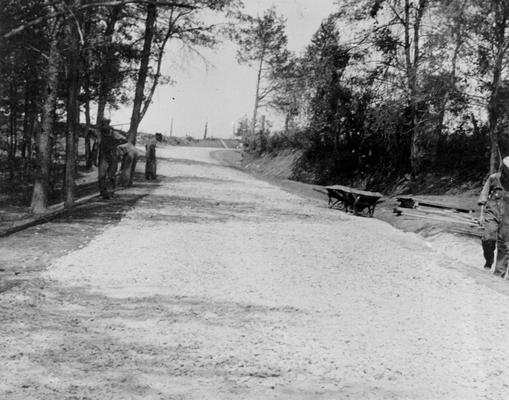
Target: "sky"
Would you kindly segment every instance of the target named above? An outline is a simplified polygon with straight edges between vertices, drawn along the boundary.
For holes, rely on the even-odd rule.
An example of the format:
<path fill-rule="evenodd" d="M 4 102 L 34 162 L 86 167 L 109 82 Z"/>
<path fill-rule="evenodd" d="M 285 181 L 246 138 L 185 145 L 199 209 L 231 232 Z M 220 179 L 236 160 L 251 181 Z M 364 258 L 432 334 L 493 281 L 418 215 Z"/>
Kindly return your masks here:
<path fill-rule="evenodd" d="M 236 59 L 236 45 L 230 42 L 223 42 L 215 50 L 208 49 L 200 50 L 208 63 L 204 63 L 200 58 L 185 56 L 179 48 L 170 48 L 164 61 L 162 71 L 170 76 L 175 83 L 171 85 L 160 85 L 154 95 L 153 101 L 138 130 L 149 133 L 162 132 L 165 136 L 170 134 L 173 119 L 173 136 L 184 136 L 188 135 L 198 138 L 202 138 L 206 122 L 209 137 L 226 138 L 232 137 L 235 124 L 244 115 L 252 116 L 256 81 L 256 70 L 244 65 L 239 65 Z M 264 10 L 274 5 L 277 12 L 287 17 L 287 32 L 289 49 L 298 53 L 304 49 L 324 18 L 337 9 L 334 0 L 244 0 L 244 11 L 252 15 L 262 14 Z M 113 124 L 122 129 L 127 129 L 130 118 L 130 108 L 126 107 L 119 110 L 110 110 L 109 115 Z M 278 117 L 270 114 L 269 119 L 273 120 L 274 126 L 278 127 Z M 259 110 L 260 115 L 266 112 Z"/>

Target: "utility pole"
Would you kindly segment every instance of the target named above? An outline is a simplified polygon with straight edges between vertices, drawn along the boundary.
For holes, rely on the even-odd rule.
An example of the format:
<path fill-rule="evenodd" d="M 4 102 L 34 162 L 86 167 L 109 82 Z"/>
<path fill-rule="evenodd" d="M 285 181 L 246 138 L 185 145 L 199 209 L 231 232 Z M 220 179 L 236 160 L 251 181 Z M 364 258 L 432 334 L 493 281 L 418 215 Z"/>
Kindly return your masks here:
<path fill-rule="evenodd" d="M 208 120 L 205 124 L 204 133 L 203 139 L 206 139 L 207 138 L 208 124 Z"/>

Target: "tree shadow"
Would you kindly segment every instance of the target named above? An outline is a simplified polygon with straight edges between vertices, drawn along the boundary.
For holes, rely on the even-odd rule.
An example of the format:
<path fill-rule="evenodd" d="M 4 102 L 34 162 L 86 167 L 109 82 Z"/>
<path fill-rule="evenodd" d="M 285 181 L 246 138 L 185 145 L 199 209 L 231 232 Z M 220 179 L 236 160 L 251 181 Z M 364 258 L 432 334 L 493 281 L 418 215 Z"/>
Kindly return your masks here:
<path fill-rule="evenodd" d="M 305 220 L 313 218 L 313 212 L 304 210 L 300 211 L 271 207 L 267 204 L 262 204 L 258 202 L 233 201 L 217 200 L 208 198 L 173 195 L 151 194 L 139 204 L 139 214 L 138 218 L 154 221 L 179 222 L 201 223 L 208 222 L 226 222 L 235 220 L 250 221 L 261 221 L 268 220 L 273 221 L 279 217 L 284 218 L 284 222 L 295 220 Z"/>
<path fill-rule="evenodd" d="M 225 329 L 230 332 L 244 332 L 251 327 L 255 329 L 282 319 L 291 320 L 298 315 L 306 314 L 303 310 L 286 306 L 275 307 L 194 296 L 156 296 L 137 298 L 114 298 L 92 293 L 85 287 L 62 288 L 54 287 L 58 294 L 58 301 L 44 298 L 34 305 L 29 302 L 14 314 L 0 304 L 0 310 L 6 317 L 2 325 L 4 332 L 20 338 L 16 343 L 6 347 L 1 357 L 11 363 L 23 362 L 27 372 L 20 379 L 22 383 L 11 388 L 22 393 L 28 398 L 35 394 L 38 398 L 67 399 L 71 392 L 81 399 L 84 395 L 99 399 L 105 384 L 121 398 L 120 393 L 130 393 L 134 390 L 141 397 L 155 394 L 149 385 L 142 385 L 143 379 L 132 379 L 132 374 L 155 379 L 186 377 L 194 379 L 206 376 L 220 379 L 227 374 L 234 379 L 253 373 L 244 371 L 240 366 L 247 361 L 240 356 L 232 358 L 232 354 L 217 354 L 211 349 L 200 349 L 199 338 L 179 336 L 178 342 L 171 342 L 172 330 L 177 332 L 190 324 L 204 334 L 212 330 Z M 257 368 L 256 376 L 279 376 L 279 367 L 253 360 L 253 368 Z M 54 376 L 58 376 L 58 380 L 47 380 Z"/>
<path fill-rule="evenodd" d="M 236 182 L 235 180 L 223 179 L 203 177 L 193 176 L 161 176 L 157 178 L 160 182 L 175 183 L 199 183 L 222 184 L 231 184 Z"/>
<path fill-rule="evenodd" d="M 70 209 L 52 220 L 39 225 L 28 228 L 1 239 L 0 264 L 2 268 L 0 272 L 0 281 L 4 282 L 16 278 L 28 278 L 27 274 L 44 270 L 53 259 L 84 246 L 104 230 L 108 226 L 118 223 L 138 202 L 148 194 L 146 190 L 141 191 L 130 190 L 126 191 L 119 191 L 111 200 L 103 200 L 98 198 Z"/>

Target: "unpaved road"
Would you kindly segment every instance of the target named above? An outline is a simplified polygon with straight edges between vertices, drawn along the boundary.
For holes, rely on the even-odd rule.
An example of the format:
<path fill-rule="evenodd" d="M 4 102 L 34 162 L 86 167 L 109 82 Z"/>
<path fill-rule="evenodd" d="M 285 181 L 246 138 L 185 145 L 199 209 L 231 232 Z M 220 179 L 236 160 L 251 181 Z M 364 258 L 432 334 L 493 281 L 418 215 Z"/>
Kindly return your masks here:
<path fill-rule="evenodd" d="M 327 208 L 325 203 L 299 197 L 236 170 L 219 166 L 203 148 L 158 149 L 159 156 L 172 157 L 158 164 L 161 182 L 115 225 L 110 226 L 83 247 L 53 261 L 46 271 L 0 295 L 0 399 L 455 399 L 506 399 L 509 392 L 509 321 L 507 284 L 439 255 L 415 235 L 405 234 L 378 220 L 352 217 Z M 132 192 L 148 190 L 146 185 L 138 185 Z"/>

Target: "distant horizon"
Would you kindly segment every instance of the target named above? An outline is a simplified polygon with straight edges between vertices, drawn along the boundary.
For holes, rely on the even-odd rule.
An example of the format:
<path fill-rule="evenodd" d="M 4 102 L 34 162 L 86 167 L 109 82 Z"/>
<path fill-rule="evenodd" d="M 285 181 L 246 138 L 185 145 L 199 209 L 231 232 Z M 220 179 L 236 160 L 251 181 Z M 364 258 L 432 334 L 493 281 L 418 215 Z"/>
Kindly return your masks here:
<path fill-rule="evenodd" d="M 177 135 L 173 134 L 173 135 L 166 134 L 158 131 L 156 132 L 150 132 L 139 130 L 138 131 L 138 136 L 147 135 L 152 136 L 156 134 L 157 133 L 161 133 L 165 139 L 166 138 L 183 139 L 191 138 L 196 141 L 211 140 L 236 140 L 240 141 L 241 139 L 242 138 L 233 136 L 228 137 L 224 137 L 210 136 L 208 134 L 206 138 L 200 137 L 187 136 Z M 116 128 L 113 124 L 112 127 Z"/>

